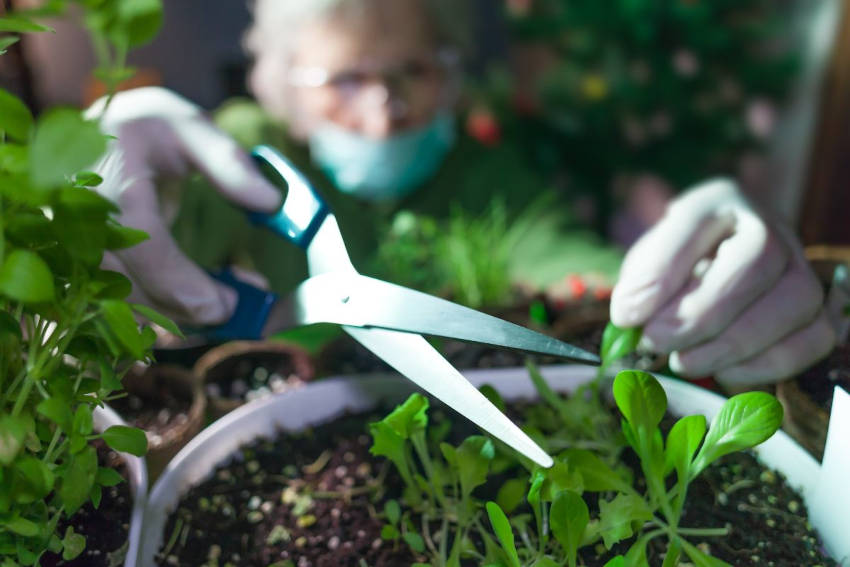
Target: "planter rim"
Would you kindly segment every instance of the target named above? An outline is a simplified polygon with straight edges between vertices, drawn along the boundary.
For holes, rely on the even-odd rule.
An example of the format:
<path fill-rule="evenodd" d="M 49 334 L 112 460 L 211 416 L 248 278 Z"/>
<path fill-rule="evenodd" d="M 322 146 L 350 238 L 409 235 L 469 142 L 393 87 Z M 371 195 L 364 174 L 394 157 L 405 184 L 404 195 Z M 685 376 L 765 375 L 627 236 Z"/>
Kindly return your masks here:
<path fill-rule="evenodd" d="M 398 402 L 418 388 L 395 373 L 376 374 L 329 378 L 286 392 L 248 403 L 221 418 L 201 432 L 175 456 L 153 487 L 148 500 L 139 559 L 140 567 L 151 567 L 156 552 L 159 548 L 167 515 L 174 507 L 184 491 L 204 480 L 217 465 L 227 461 L 239 446 L 256 438 L 287 431 L 296 431 L 305 427 L 331 421 L 345 414 L 366 411 L 381 402 Z M 781 471 L 791 486 L 798 490 L 806 503 L 810 502 L 819 478 L 820 466 L 814 458 L 781 430 L 754 451 L 766 466 Z M 668 396 L 668 409 L 675 415 L 702 414 L 711 419 L 719 410 L 727 398 L 682 381 L 658 376 Z M 468 370 L 461 372 L 475 385 L 491 384 L 507 400 L 538 398 L 537 393 L 524 367 L 513 368 Z M 570 392 L 595 376 L 595 368 L 582 365 L 558 365 L 540 367 L 541 372 L 555 391 Z"/>
<path fill-rule="evenodd" d="M 147 470 L 144 458 L 127 453 L 119 452 L 127 465 L 131 493 L 133 500 L 128 537 L 129 542 L 123 567 L 136 567 L 139 563 L 139 556 L 143 531 L 145 510 L 147 506 L 148 484 Z M 93 421 L 95 429 L 101 432 L 112 426 L 119 425 L 127 425 L 121 417 L 109 406 L 95 408 L 93 415 Z"/>

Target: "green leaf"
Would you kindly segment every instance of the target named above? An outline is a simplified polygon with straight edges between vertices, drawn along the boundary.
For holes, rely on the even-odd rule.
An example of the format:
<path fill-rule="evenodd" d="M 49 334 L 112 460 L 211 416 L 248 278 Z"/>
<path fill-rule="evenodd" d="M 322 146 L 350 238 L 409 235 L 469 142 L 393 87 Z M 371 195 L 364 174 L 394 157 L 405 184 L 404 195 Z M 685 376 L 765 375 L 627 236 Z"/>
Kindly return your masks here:
<path fill-rule="evenodd" d="M 50 111 L 38 120 L 30 149 L 30 176 L 34 184 L 40 186 L 53 186 L 64 182 L 66 176 L 70 176 L 91 165 L 101 156 L 106 148 L 106 139 L 100 131 L 97 122 L 84 120 L 79 110 L 59 109 Z"/>
<path fill-rule="evenodd" d="M 721 560 L 706 554 L 701 551 L 696 547 L 689 543 L 681 539 L 680 540 L 685 552 L 692 561 L 696 567 L 733 567 L 733 566 Z"/>
<path fill-rule="evenodd" d="M 144 431 L 136 428 L 125 426 L 111 426 L 103 432 L 102 436 L 106 443 L 113 449 L 117 451 L 126 452 L 136 456 L 143 456 L 147 451 L 147 439 Z"/>
<path fill-rule="evenodd" d="M 20 36 L 7 36 L 0 38 L 0 55 L 5 54 L 8 48 L 12 45 L 20 41 Z"/>
<path fill-rule="evenodd" d="M 556 495 L 550 510 L 550 522 L 552 533 L 561 545 L 565 553 L 570 567 L 576 567 L 577 551 L 582 540 L 582 536 L 589 521 L 589 513 L 588 508 L 582 497 L 571 491 L 562 491 Z"/>
<path fill-rule="evenodd" d="M 395 526 L 388 524 L 382 525 L 381 534 L 382 540 L 394 540 L 399 538 L 401 534 Z"/>
<path fill-rule="evenodd" d="M 132 309 L 143 316 L 150 321 L 163 328 L 169 332 L 183 338 L 182 332 L 176 324 L 168 318 L 152 309 L 144 305 L 138 304 L 131 304 Z"/>
<path fill-rule="evenodd" d="M 635 494 L 627 494 L 619 493 L 611 502 L 599 499 L 600 515 L 600 521 L 599 528 L 606 548 L 610 549 L 617 543 L 632 536 L 634 522 L 643 523 L 652 519 L 652 510 L 643 498 Z"/>
<path fill-rule="evenodd" d="M 113 250 L 129 248 L 149 239 L 148 233 L 144 231 L 124 226 L 114 223 L 109 223 L 106 227 L 106 235 L 105 248 L 108 250 Z"/>
<path fill-rule="evenodd" d="M 63 549 L 62 556 L 64 560 L 69 561 L 80 555 L 85 548 L 86 541 L 83 535 L 74 533 L 74 530 L 72 526 L 68 526 L 62 541 Z"/>
<path fill-rule="evenodd" d="M 16 249 L 7 255 L 0 270 L 0 293 L 12 299 L 26 303 L 48 302 L 54 299 L 55 295 L 53 277 L 48 266 L 38 254 L 25 250 Z"/>
<path fill-rule="evenodd" d="M 689 476 L 689 468 L 695 454 L 701 443 L 706 431 L 706 418 L 702 415 L 692 415 L 681 418 L 676 422 L 668 435 L 665 456 L 665 475 L 675 468 L 679 479 L 686 481 Z"/>
<path fill-rule="evenodd" d="M 0 524 L 12 532 L 25 537 L 33 537 L 39 534 L 39 528 L 37 524 L 27 519 L 18 516 L 14 516 L 7 520 L 0 520 Z"/>
<path fill-rule="evenodd" d="M 390 499 L 385 503 L 384 510 L 386 516 L 389 522 L 394 525 L 398 525 L 401 517 L 401 509 L 399 503 L 395 499 Z"/>
<path fill-rule="evenodd" d="M 372 446 L 370 448 L 370 454 L 377 456 L 384 456 L 394 463 L 405 482 L 409 486 L 413 486 L 413 479 L 407 461 L 407 455 L 405 451 L 405 441 L 392 426 L 387 423 L 385 419 L 378 422 L 369 423 L 369 430 L 373 440 Z"/>
<path fill-rule="evenodd" d="M 619 491 L 629 493 L 635 493 L 629 482 L 593 453 L 587 450 L 577 449 L 569 449 L 562 454 L 571 468 L 581 474 L 585 490 L 592 492 Z"/>
<path fill-rule="evenodd" d="M 106 467 L 100 467 L 96 474 L 96 479 L 97 484 L 107 487 L 114 486 L 123 482 L 124 478 L 114 469 Z"/>
<path fill-rule="evenodd" d="M 138 325 L 135 320 L 130 306 L 125 301 L 107 299 L 99 301 L 101 309 L 105 321 L 116 338 L 136 359 L 140 359 L 144 357 L 144 348 Z"/>
<path fill-rule="evenodd" d="M 27 141 L 33 120 L 31 112 L 21 100 L 4 89 L 0 88 L 0 130 L 4 130 L 9 137 L 22 141 Z"/>
<path fill-rule="evenodd" d="M 0 18 L 0 32 L 9 32 L 24 33 L 54 31 L 52 28 L 42 25 L 25 18 L 12 16 L 13 17 Z"/>
<path fill-rule="evenodd" d="M 747 392 L 728 399 L 712 422 L 709 431 L 692 467 L 691 478 L 695 477 L 708 465 L 724 455 L 756 446 L 771 437 L 780 428 L 783 418 L 783 408 L 779 401 L 772 395 L 762 392 Z"/>
<path fill-rule="evenodd" d="M 622 556 L 618 555 L 607 562 L 604 567 L 626 567 L 626 559 Z"/>
<path fill-rule="evenodd" d="M 155 37 L 161 27 L 163 16 L 161 0 L 126 0 L 119 3 L 117 15 L 126 34 L 128 47 L 135 47 L 145 44 Z"/>
<path fill-rule="evenodd" d="M 75 186 L 90 188 L 99 186 L 103 182 L 103 178 L 97 173 L 89 171 L 82 171 L 75 174 L 74 181 Z"/>
<path fill-rule="evenodd" d="M 454 452 L 456 465 L 462 492 L 465 496 L 469 496 L 476 487 L 485 483 L 491 462 L 495 455 L 495 449 L 491 440 L 483 436 L 470 436 L 464 440 Z M 442 447 L 448 447 L 445 443 Z"/>
<path fill-rule="evenodd" d="M 389 425 L 404 439 L 409 439 L 413 432 L 418 431 L 424 431 L 428 423 L 427 412 L 429 405 L 428 399 L 420 394 L 414 393 L 402 404 L 398 406 L 389 414 L 383 420 Z"/>
<path fill-rule="evenodd" d="M 88 285 L 89 290 L 99 299 L 125 299 L 132 291 L 132 284 L 126 276 L 118 272 L 106 270 L 97 270 Z"/>
<path fill-rule="evenodd" d="M 79 435 L 84 436 L 91 434 L 93 427 L 92 411 L 90 406 L 83 404 L 85 405 L 80 405 L 75 413 L 72 426 L 72 432 Z"/>
<path fill-rule="evenodd" d="M 90 494 L 90 498 L 92 505 L 95 509 L 99 508 L 102 497 L 102 487 L 98 484 L 94 484 Z"/>
<path fill-rule="evenodd" d="M 667 397 L 659 382 L 651 375 L 645 372 L 633 370 L 625 370 L 618 373 L 614 381 L 613 390 L 616 403 L 622 413 L 635 430 L 643 429 L 648 434 L 657 427 L 666 412 L 667 404 Z"/>
<path fill-rule="evenodd" d="M 93 447 L 89 447 L 73 456 L 69 466 L 62 478 L 62 483 L 58 493 L 66 513 L 70 518 L 88 499 L 94 482 L 97 469 L 97 458 Z"/>
<path fill-rule="evenodd" d="M 528 483 L 525 479 L 511 478 L 504 482 L 497 493 L 496 502 L 502 510 L 509 514 L 515 510 L 524 500 Z"/>
<path fill-rule="evenodd" d="M 47 466 L 40 460 L 30 456 L 23 456 L 14 463 L 15 479 L 13 488 L 15 500 L 21 504 L 28 504 L 44 498 L 53 488 L 55 479 L 53 474 Z"/>
<path fill-rule="evenodd" d="M 490 501 L 486 503 L 486 509 L 490 522 L 497 537 L 506 555 L 511 567 L 521 567 L 518 554 L 516 548 L 514 535 L 508 519 L 502 510 L 495 502 Z"/>
<path fill-rule="evenodd" d="M 573 469 L 565 462 L 556 459 L 555 463 L 546 471 L 547 475 L 547 482 L 544 490 L 545 500 L 552 501 L 557 494 L 562 491 L 567 490 L 574 492 L 580 495 L 584 492 L 584 482 L 581 473 Z"/>
<path fill-rule="evenodd" d="M 404 540 L 413 551 L 417 553 L 421 553 L 425 551 L 425 546 L 423 538 L 417 533 L 407 532 L 402 535 Z"/>
<path fill-rule="evenodd" d="M 618 327 L 609 321 L 604 330 L 600 350 L 600 356 L 603 362 L 606 366 L 612 362 L 625 356 L 634 351 L 640 340 L 642 331 L 641 327 L 625 328 Z"/>
<path fill-rule="evenodd" d="M 548 557 L 543 557 L 534 562 L 533 567 L 561 567 L 561 564 Z"/>
<path fill-rule="evenodd" d="M 25 418 L 20 416 L 4 415 L 0 417 L 0 464 L 7 466 L 13 462 L 24 443 L 25 438 L 31 430 L 31 422 Z"/>

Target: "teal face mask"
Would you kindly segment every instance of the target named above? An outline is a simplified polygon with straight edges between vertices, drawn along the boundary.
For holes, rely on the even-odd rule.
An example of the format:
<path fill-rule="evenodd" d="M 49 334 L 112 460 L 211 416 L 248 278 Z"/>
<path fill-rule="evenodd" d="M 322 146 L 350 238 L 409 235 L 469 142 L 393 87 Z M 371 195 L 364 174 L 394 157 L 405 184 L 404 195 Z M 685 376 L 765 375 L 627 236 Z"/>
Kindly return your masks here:
<path fill-rule="evenodd" d="M 332 124 L 323 125 L 308 139 L 313 161 L 329 176 L 339 190 L 367 200 L 377 201 L 401 198 L 412 192 L 436 172 L 455 140 L 454 118 L 448 113 L 441 113 L 429 124 L 424 127 L 379 140 L 371 139 Z"/>

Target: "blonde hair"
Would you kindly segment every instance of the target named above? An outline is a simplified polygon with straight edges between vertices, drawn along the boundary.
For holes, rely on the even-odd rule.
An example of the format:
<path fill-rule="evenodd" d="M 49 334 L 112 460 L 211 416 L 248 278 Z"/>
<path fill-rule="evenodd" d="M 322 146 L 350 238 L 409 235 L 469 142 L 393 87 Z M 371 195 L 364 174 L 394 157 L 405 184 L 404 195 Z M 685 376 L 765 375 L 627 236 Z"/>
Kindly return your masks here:
<path fill-rule="evenodd" d="M 362 14 L 371 5 L 381 0 L 251 0 L 253 23 L 244 36 L 244 46 L 254 60 L 254 65 L 248 78 L 249 88 L 266 110 L 276 118 L 291 120 L 288 93 L 281 91 L 281 86 L 288 84 L 287 75 L 292 53 L 300 30 L 312 23 L 337 18 L 344 21 Z M 450 47 L 461 53 L 469 50 L 468 17 L 469 0 L 391 0 L 398 2 L 421 2 L 428 16 L 434 37 L 439 47 Z"/>

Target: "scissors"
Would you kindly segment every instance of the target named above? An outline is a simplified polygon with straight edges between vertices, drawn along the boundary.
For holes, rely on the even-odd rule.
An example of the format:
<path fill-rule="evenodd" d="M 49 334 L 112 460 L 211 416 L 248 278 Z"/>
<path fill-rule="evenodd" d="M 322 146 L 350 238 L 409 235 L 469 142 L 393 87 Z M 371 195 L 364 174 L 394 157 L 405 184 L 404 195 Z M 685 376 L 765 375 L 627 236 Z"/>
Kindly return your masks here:
<path fill-rule="evenodd" d="M 285 299 L 242 282 L 228 272 L 213 274 L 221 281 L 233 287 L 239 296 L 235 313 L 229 321 L 206 331 L 207 337 L 224 340 L 239 338 L 258 339 L 285 328 L 316 323 L 334 323 L 408 379 L 495 437 L 543 467 L 552 466 L 552 459 L 457 371 L 422 335 L 428 335 L 486 344 L 560 357 L 591 364 L 599 364 L 599 358 L 589 352 L 542 334 L 434 296 L 359 274 L 351 263 L 336 218 L 314 187 L 286 158 L 269 146 L 258 146 L 252 150 L 252 156 L 268 179 L 287 192 L 278 212 L 269 214 L 249 212 L 251 220 L 266 227 L 305 250 L 310 277 L 298 286 L 291 298 Z"/>

